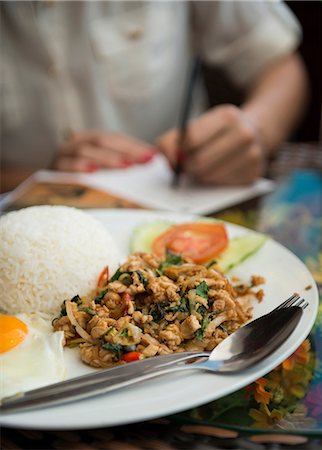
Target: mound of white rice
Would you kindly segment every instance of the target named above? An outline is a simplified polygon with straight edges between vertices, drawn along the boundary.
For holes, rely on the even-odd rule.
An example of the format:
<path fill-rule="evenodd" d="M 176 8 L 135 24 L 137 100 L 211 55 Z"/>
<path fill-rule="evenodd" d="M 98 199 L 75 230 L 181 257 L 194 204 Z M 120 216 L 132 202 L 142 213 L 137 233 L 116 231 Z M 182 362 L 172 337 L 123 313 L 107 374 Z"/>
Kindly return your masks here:
<path fill-rule="evenodd" d="M 112 275 L 120 262 L 119 252 L 113 239 L 103 225 L 86 213 L 71 207 L 59 206 L 35 206 L 6 214 L 0 218 L 0 308 L 4 313 L 13 314 L 31 312 L 41 312 L 55 314 L 60 311 L 60 305 L 65 299 L 69 299 L 78 294 L 82 296 L 88 295 L 96 286 L 98 277 L 107 264 Z"/>

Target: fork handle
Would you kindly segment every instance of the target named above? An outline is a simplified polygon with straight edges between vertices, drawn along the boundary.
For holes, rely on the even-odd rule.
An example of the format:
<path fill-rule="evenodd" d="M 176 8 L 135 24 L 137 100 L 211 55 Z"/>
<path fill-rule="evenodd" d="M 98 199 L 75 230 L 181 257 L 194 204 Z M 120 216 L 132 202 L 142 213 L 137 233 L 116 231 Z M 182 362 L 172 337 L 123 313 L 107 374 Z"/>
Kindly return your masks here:
<path fill-rule="evenodd" d="M 151 358 L 145 360 L 132 363 L 101 371 L 96 374 L 87 375 L 28 392 L 19 397 L 15 396 L 3 399 L 0 409 L 0 412 L 9 412 L 20 411 L 28 409 L 33 409 L 40 406 L 52 406 L 69 402 L 81 400 L 90 397 L 107 393 L 169 372 L 187 369 L 196 369 L 199 364 L 185 364 L 183 363 L 197 358 L 210 356 L 208 352 L 186 352 Z"/>

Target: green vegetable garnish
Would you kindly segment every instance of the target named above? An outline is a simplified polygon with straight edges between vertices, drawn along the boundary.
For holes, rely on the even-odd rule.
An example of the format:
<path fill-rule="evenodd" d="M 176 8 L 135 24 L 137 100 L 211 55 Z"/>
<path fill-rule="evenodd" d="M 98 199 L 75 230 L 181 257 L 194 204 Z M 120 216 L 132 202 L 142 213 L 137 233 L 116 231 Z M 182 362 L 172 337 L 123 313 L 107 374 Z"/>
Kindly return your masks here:
<path fill-rule="evenodd" d="M 148 283 L 148 279 L 138 270 L 133 273 L 137 273 L 138 276 L 140 281 L 144 286 L 145 287 L 146 287 Z"/>
<path fill-rule="evenodd" d="M 108 290 L 108 288 L 103 289 L 97 296 L 96 296 L 94 300 L 95 304 L 100 304 L 102 299 L 103 299 Z"/>
<path fill-rule="evenodd" d="M 117 335 L 120 337 L 126 337 L 130 336 L 128 334 L 128 330 L 129 329 L 125 328 Z"/>
<path fill-rule="evenodd" d="M 117 356 L 118 360 L 119 358 L 120 360 L 123 353 L 123 349 L 122 345 L 118 344 L 108 343 L 104 343 L 102 346 L 104 349 L 113 353 Z"/>
<path fill-rule="evenodd" d="M 81 311 L 83 311 L 92 316 L 95 316 L 96 314 L 97 313 L 90 308 L 88 307 L 82 307 L 78 309 Z"/>
<path fill-rule="evenodd" d="M 210 324 L 211 320 L 209 314 L 207 314 L 203 319 L 201 326 L 196 332 L 196 336 L 199 341 L 202 341 L 204 334 L 205 331 L 209 324 Z"/>
<path fill-rule="evenodd" d="M 112 282 L 118 280 L 118 279 L 121 275 L 124 272 L 121 272 L 119 268 L 118 268 L 114 274 L 110 279 L 109 282 Z"/>
<path fill-rule="evenodd" d="M 202 341 L 204 334 L 204 333 L 206 329 L 214 318 L 214 316 L 218 314 L 220 311 L 215 310 L 210 313 L 205 315 L 203 318 L 201 326 L 201 328 L 197 330 L 195 335 L 199 341 Z M 198 313 L 199 312 L 204 313 L 204 309 L 205 311 L 207 310 L 203 307 L 198 309 Z M 202 308 L 203 308 L 202 312 L 200 311 L 199 310 Z M 227 332 L 227 330 L 224 326 L 225 330 L 223 330 Z"/>
<path fill-rule="evenodd" d="M 189 313 L 189 307 L 187 303 L 187 299 L 184 297 L 182 297 L 180 301 L 180 304 L 178 305 L 173 306 L 168 308 L 168 311 L 175 312 L 180 311 L 178 312 Z"/>
<path fill-rule="evenodd" d="M 179 255 L 174 254 L 170 252 L 167 252 L 166 259 L 165 261 L 160 264 L 158 269 L 156 271 L 159 276 L 163 275 L 164 273 L 164 269 L 170 266 L 176 265 L 180 265 L 178 264 L 182 263 L 182 257 Z"/>
<path fill-rule="evenodd" d="M 212 259 L 212 260 L 204 266 L 208 269 L 212 267 L 213 265 L 217 263 L 217 259 Z"/>
<path fill-rule="evenodd" d="M 208 299 L 208 294 L 209 288 L 206 282 L 204 281 L 202 281 L 196 288 L 196 294 L 203 298 Z"/>
<path fill-rule="evenodd" d="M 157 303 L 155 304 L 154 304 L 152 309 L 150 312 L 151 316 L 152 315 L 154 322 L 159 322 L 164 316 L 166 312 L 164 305 L 162 305 L 158 303 Z"/>
<path fill-rule="evenodd" d="M 60 317 L 66 316 L 67 315 L 66 308 L 66 301 L 65 299 L 61 306 Z M 70 301 L 76 303 L 78 305 L 82 304 L 82 301 L 79 295 L 75 295 Z"/>
<path fill-rule="evenodd" d="M 79 295 L 76 295 L 69 301 L 74 302 L 78 305 L 82 303 L 82 301 Z"/>

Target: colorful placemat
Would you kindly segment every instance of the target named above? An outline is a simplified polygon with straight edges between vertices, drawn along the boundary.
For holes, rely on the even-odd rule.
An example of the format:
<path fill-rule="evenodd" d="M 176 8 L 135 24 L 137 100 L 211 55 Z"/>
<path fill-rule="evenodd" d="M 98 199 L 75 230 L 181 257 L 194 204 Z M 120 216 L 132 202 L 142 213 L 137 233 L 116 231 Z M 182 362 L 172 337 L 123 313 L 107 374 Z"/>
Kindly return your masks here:
<path fill-rule="evenodd" d="M 49 182 L 32 182 L 21 186 L 17 196 L 4 207 L 4 211 L 9 211 L 36 205 L 63 205 L 85 209 L 92 208 L 141 208 L 138 204 L 125 199 L 110 193 L 84 184 L 72 182 L 61 183 Z"/>
<path fill-rule="evenodd" d="M 247 387 L 206 405 L 172 417 L 173 420 L 226 427 L 253 433 L 293 433 L 307 435 L 322 435 L 322 304 L 321 302 L 319 313 L 310 335 L 291 356 L 274 370 Z M 280 179 L 278 186 L 274 193 L 262 199 L 256 208 L 247 210 L 236 208 L 215 216 L 254 229 L 268 234 L 295 253 L 309 268 L 319 288 L 320 299 L 322 299 L 322 254 L 321 243 L 322 195 L 322 178 L 320 172 L 305 169 L 294 171 L 289 175 Z"/>

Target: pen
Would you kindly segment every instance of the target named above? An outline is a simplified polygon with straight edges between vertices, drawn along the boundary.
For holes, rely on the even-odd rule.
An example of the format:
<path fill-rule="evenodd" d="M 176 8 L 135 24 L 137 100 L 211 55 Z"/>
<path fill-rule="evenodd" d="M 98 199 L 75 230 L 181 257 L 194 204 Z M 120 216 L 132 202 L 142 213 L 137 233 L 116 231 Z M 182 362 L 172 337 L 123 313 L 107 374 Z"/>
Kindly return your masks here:
<path fill-rule="evenodd" d="M 185 144 L 187 125 L 192 103 L 194 90 L 198 80 L 201 67 L 201 64 L 199 58 L 195 57 L 192 64 L 187 83 L 186 89 L 184 93 L 183 102 L 181 111 L 180 115 L 179 128 L 179 136 L 176 162 L 172 183 L 173 187 L 177 187 L 179 184 L 184 162 L 185 156 Z"/>

